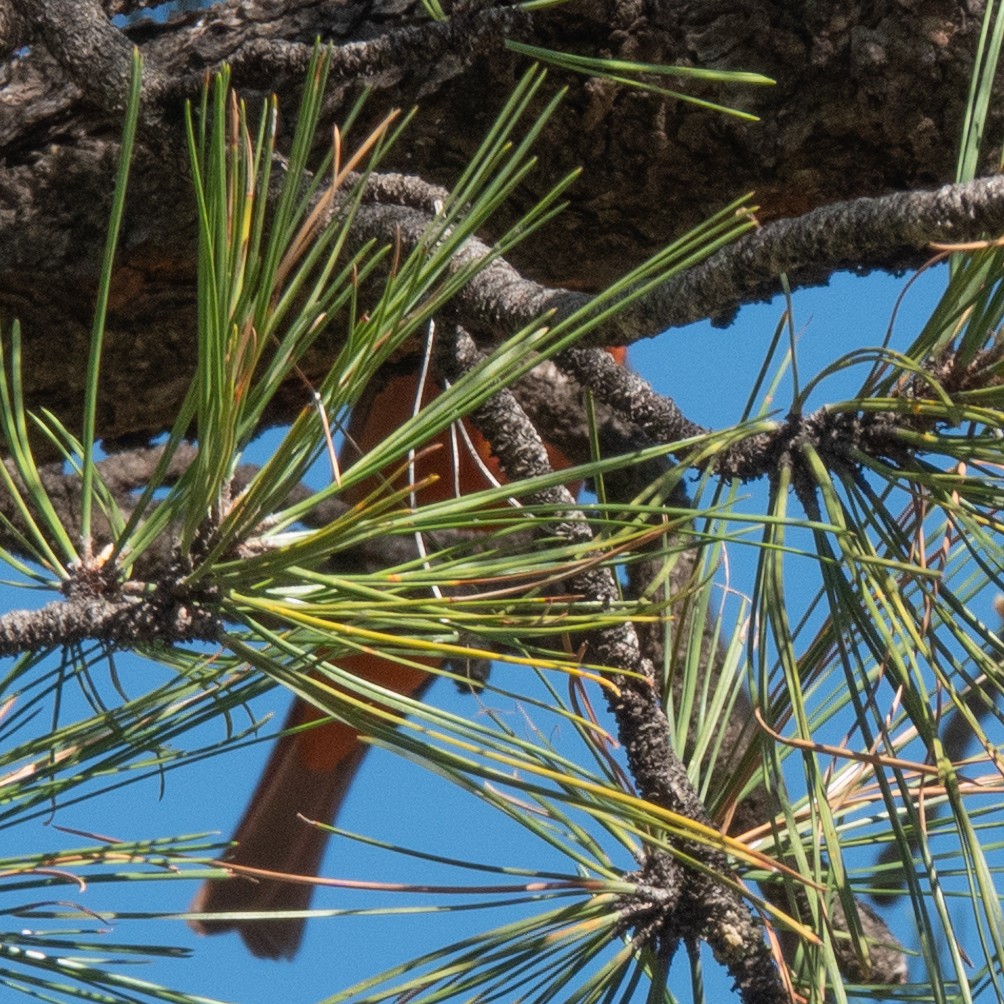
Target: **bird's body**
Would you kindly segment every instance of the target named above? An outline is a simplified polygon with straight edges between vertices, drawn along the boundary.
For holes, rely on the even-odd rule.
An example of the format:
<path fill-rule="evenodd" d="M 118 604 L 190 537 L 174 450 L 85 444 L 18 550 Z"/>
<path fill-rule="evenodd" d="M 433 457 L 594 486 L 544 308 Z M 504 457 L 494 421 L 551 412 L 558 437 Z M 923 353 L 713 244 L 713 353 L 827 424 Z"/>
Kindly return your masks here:
<path fill-rule="evenodd" d="M 204 883 L 190 909 L 199 914 L 307 910 L 314 889 L 310 881 L 318 872 L 329 833 L 300 819 L 333 822 L 368 747 L 353 727 L 332 719 L 323 724 L 279 737 L 236 833 L 226 861 L 248 868 L 303 877 L 303 881 L 253 878 L 245 874 Z M 454 436 L 447 430 L 417 456 L 408 478 L 418 486 L 416 503 L 427 504 L 480 491 L 504 479 L 488 445 L 471 425 L 465 422 L 464 435 Z M 411 416 L 418 404 L 417 378 L 414 374 L 394 375 L 360 401 L 353 413 L 342 456 L 351 449 L 353 457 L 368 451 Z M 290 959 L 301 945 L 304 920 L 202 920 L 191 922 L 200 934 L 237 930 L 255 956 Z M 402 695 L 418 696 L 434 677 L 426 671 L 374 654 L 358 654 L 338 659 L 341 669 Z M 289 713 L 285 728 L 293 728 L 328 717 L 308 702 L 297 698 Z M 376 486 L 367 483 L 346 494 L 346 501 L 356 503 Z M 561 456 L 551 450 L 554 466 L 568 466 Z"/>

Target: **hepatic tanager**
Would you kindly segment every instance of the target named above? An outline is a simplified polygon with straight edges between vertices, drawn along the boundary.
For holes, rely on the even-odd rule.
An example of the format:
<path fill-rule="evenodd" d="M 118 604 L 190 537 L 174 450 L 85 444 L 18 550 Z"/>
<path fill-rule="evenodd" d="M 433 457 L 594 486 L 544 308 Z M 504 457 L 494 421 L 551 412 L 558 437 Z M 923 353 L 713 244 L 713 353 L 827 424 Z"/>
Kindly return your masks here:
<path fill-rule="evenodd" d="M 329 833 L 297 817 L 324 822 L 333 821 L 367 749 L 352 725 L 332 721 L 279 738 L 233 838 L 235 844 L 226 861 L 242 866 L 310 878 L 317 875 Z M 445 430 L 429 448 L 420 450 L 410 475 L 419 488 L 416 502 L 428 504 L 491 487 L 491 478 L 504 479 L 487 443 L 470 422 L 465 424 L 465 436 L 455 437 Z M 308 882 L 295 882 L 235 875 L 232 879 L 204 882 L 191 907 L 194 913 L 230 913 L 307 910 L 314 887 Z M 354 410 L 347 432 L 345 449 L 365 453 L 411 416 L 416 402 L 418 376 L 412 373 L 392 376 Z M 304 920 L 202 920 L 191 924 L 201 934 L 237 930 L 251 951 L 259 957 L 291 958 L 300 946 Z M 340 669 L 406 696 L 418 696 L 434 677 L 418 669 L 375 654 L 357 654 L 338 659 Z M 291 728 L 328 717 L 304 699 L 295 700 L 284 727 Z M 355 503 L 374 488 L 372 482 L 345 493 L 346 502 Z M 557 450 L 548 448 L 553 466 L 569 466 Z M 624 350 L 610 350 L 621 363 Z"/>

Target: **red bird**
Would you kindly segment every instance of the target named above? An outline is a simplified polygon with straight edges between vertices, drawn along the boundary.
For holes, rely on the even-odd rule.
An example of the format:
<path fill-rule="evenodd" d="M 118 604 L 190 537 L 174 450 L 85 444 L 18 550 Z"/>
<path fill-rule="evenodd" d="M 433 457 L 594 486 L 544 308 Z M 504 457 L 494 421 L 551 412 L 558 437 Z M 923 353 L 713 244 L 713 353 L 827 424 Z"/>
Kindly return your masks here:
<path fill-rule="evenodd" d="M 354 728 L 336 720 L 279 739 L 233 838 L 236 845 L 227 855 L 226 861 L 253 868 L 308 877 L 317 876 L 329 833 L 297 818 L 298 814 L 312 820 L 333 821 L 368 748 Z M 415 482 L 437 478 L 418 492 L 418 502 L 426 505 L 493 486 L 484 469 L 503 480 L 489 446 L 471 425 L 466 426 L 471 446 L 454 452 L 448 430 L 437 437 L 438 449 L 422 450 L 412 473 Z M 314 887 L 310 883 L 237 877 L 203 883 L 191 907 L 193 913 L 222 913 L 308 910 Z M 354 409 L 346 441 L 365 454 L 411 416 L 416 398 L 417 374 L 395 375 Z M 199 934 L 237 930 L 254 956 L 291 959 L 300 946 L 305 920 L 201 920 L 191 922 Z M 434 676 L 371 653 L 340 658 L 338 666 L 359 677 L 406 696 L 418 696 Z M 286 729 L 328 717 L 305 700 L 296 699 L 284 725 Z M 349 503 L 357 502 L 373 488 L 365 484 L 344 496 Z M 555 468 L 569 465 L 557 451 L 549 450 Z M 624 361 L 624 349 L 610 350 L 619 363 Z"/>

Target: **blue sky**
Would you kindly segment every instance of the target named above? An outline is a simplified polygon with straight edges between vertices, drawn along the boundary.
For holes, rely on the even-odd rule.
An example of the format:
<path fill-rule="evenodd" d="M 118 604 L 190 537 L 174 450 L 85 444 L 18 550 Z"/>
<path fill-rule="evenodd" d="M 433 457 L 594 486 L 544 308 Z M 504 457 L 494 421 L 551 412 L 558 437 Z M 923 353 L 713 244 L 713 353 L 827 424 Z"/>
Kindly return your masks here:
<path fill-rule="evenodd" d="M 310 921 L 304 946 L 293 964 L 255 960 L 234 936 L 196 938 L 181 921 L 117 924 L 113 940 L 175 944 L 193 949 L 192 960 L 160 960 L 134 975 L 237 1004 L 307 1004 L 410 956 L 501 922 L 498 916 L 490 912 L 323 919 Z M 457 795 L 445 782 L 379 749 L 369 755 L 338 822 L 347 829 L 416 848 L 512 866 L 565 867 L 564 861 L 541 862 L 538 844 L 513 824 Z M 57 813 L 55 824 L 130 839 L 218 830 L 226 837 L 245 805 L 267 753 L 266 744 L 168 773 L 163 786 L 154 778 Z M 661 391 L 673 395 L 691 418 L 713 427 L 736 421 L 784 306 L 780 299 L 744 309 L 732 327 L 722 331 L 700 323 L 633 348 L 630 363 Z M 828 287 L 795 294 L 799 365 L 803 381 L 853 347 L 881 342 L 905 278 L 838 276 Z M 145 909 L 184 910 L 195 890 L 194 882 L 164 881 L 137 884 L 133 907 L 122 903 L 121 890 L 91 886 L 86 892 L 54 893 L 92 909 Z M 327 876 L 400 882 L 418 880 L 412 866 L 378 850 L 334 839 L 323 871 Z M 926 317 L 944 282 L 944 273 L 932 273 L 909 291 L 897 323 L 893 343 L 906 344 Z M 82 841 L 34 821 L 3 834 L 8 850 L 79 846 Z M 730 557 L 733 586 L 749 592 L 754 549 L 739 548 Z M 315 900 L 318 907 L 370 907 L 376 900 L 362 894 L 324 890 Z M 433 688 L 429 699 L 468 715 L 477 707 L 442 682 Z M 126 689 L 147 687 L 151 670 L 136 660 L 122 660 L 119 667 Z M 861 377 L 825 384 L 816 403 L 845 396 Z M 726 999 L 728 983 L 709 961 L 710 999 Z M 493 703 L 517 728 L 527 721 L 525 707 Z M 258 702 L 259 713 L 274 707 L 281 722 L 286 700 L 277 693 Z M 515 691 L 526 684 L 526 672 L 508 666 L 503 682 Z M 439 883 L 458 881 L 456 876 L 436 868 L 419 879 Z M 789 401 L 782 387 L 776 401 L 782 414 Z M 424 897 L 407 900 L 407 904 L 441 902 Z M 682 956 L 677 974 L 686 974 Z"/>

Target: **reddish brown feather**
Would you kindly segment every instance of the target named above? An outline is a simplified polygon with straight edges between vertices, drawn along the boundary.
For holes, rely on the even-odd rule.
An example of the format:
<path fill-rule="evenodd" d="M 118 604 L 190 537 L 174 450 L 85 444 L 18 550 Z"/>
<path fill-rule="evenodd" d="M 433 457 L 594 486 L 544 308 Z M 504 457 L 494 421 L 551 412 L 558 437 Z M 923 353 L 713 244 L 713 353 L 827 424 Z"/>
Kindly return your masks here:
<path fill-rule="evenodd" d="M 234 836 L 236 846 L 225 856 L 228 863 L 310 878 L 318 873 L 329 833 L 300 819 L 297 815 L 327 823 L 334 820 L 366 751 L 354 728 L 334 722 L 279 739 Z M 233 913 L 307 910 L 314 892 L 311 883 L 256 879 L 236 874 L 232 879 L 204 882 L 190 908 L 196 913 Z M 359 404 L 350 425 L 347 450 L 366 452 L 402 424 L 413 411 L 416 388 L 415 375 L 394 377 Z M 448 433 L 439 437 L 440 448 L 422 453 L 413 472 L 416 482 L 434 476 L 438 479 L 421 491 L 422 502 L 437 501 L 481 489 L 488 484 L 480 465 L 469 456 L 463 456 L 456 472 Z M 256 957 L 293 958 L 302 939 L 305 920 L 246 921 L 200 919 L 190 924 L 201 935 L 237 931 Z M 408 696 L 417 696 L 431 680 L 428 674 L 373 655 L 359 655 L 339 660 L 340 666 L 361 678 Z M 285 725 L 286 729 L 320 718 L 320 712 L 299 699 L 292 706 Z M 368 484 L 346 494 L 346 501 L 357 502 L 376 486 Z M 475 434 L 483 460 L 493 467 L 493 458 Z"/>
<path fill-rule="evenodd" d="M 300 819 L 297 815 L 327 823 L 334 820 L 366 751 L 353 728 L 334 722 L 279 739 L 234 836 L 235 846 L 225 860 L 238 865 L 311 878 L 318 873 L 329 833 Z M 484 469 L 502 481 L 498 465 L 486 441 L 467 423 L 465 440 L 472 444 L 476 458 L 467 448 L 455 453 L 449 431 L 436 438 L 439 448 L 422 451 L 411 474 L 416 483 L 435 476 L 435 481 L 422 489 L 420 502 L 429 503 L 481 490 L 492 485 Z M 190 909 L 198 913 L 233 913 L 308 910 L 314 887 L 308 882 L 292 882 L 235 875 L 232 879 L 203 883 Z M 402 424 L 414 410 L 417 378 L 414 374 L 397 375 L 365 396 L 353 413 L 347 440 L 350 460 L 374 446 Z M 236 930 L 256 957 L 292 958 L 300 946 L 305 920 L 203 920 L 192 921 L 192 928 L 204 934 Z M 361 677 L 404 695 L 417 696 L 432 678 L 426 673 L 375 656 L 359 655 L 340 661 L 340 665 Z M 300 699 L 292 707 L 285 726 L 292 727 L 317 719 L 321 713 Z M 358 502 L 376 486 L 370 483 L 346 494 L 346 502 Z M 568 464 L 558 452 L 549 450 L 556 469 Z M 624 350 L 609 350 L 619 364 L 624 362 Z M 422 398 L 426 401 L 435 394 L 427 388 Z"/>
<path fill-rule="evenodd" d="M 234 837 L 237 845 L 226 858 L 230 863 L 310 878 L 317 874 L 328 838 L 328 832 L 305 822 L 297 815 L 324 822 L 333 820 L 367 748 L 359 742 L 338 768 L 319 772 L 306 766 L 298 748 L 299 735 L 281 737 L 278 741 Z M 308 910 L 314 887 L 307 883 L 259 879 L 238 875 L 229 880 L 204 882 L 191 907 L 193 912 L 222 913 Z M 260 957 L 293 958 L 302 940 L 304 919 L 271 921 L 209 920 L 192 921 L 193 929 L 203 934 L 238 931 L 252 953 Z M 326 725 L 311 731 L 348 730 L 346 725 Z M 289 717 L 298 714 L 296 704 Z"/>

